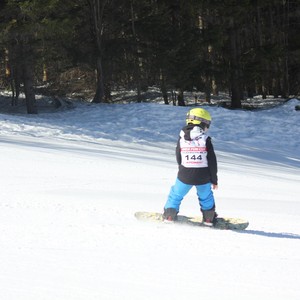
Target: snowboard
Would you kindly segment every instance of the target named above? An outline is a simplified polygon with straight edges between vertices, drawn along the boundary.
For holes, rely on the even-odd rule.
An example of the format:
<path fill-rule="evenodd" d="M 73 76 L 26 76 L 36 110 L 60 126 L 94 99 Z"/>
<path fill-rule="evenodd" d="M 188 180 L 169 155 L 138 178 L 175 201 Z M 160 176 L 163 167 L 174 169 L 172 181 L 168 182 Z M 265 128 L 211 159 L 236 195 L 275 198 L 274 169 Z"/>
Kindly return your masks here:
<path fill-rule="evenodd" d="M 183 224 L 195 226 L 198 226 L 215 229 L 232 230 L 244 230 L 248 227 L 249 223 L 248 221 L 239 218 L 217 217 L 216 220 L 215 225 L 212 227 L 205 226 L 202 222 L 202 216 L 192 216 L 178 215 L 177 220 L 171 223 L 178 224 Z M 140 212 L 135 212 L 134 216 L 139 220 L 144 221 L 151 221 L 159 223 L 163 223 L 164 221 L 162 213 L 152 212 L 146 212 L 138 211 Z"/>

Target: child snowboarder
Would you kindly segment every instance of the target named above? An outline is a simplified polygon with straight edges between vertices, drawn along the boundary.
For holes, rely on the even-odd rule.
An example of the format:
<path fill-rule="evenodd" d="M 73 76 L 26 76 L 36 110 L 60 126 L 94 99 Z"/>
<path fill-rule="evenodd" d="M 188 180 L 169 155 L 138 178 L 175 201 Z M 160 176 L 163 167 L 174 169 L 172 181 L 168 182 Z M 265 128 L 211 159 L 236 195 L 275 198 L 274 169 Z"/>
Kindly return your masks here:
<path fill-rule="evenodd" d="M 218 189 L 217 166 L 217 162 L 211 139 L 206 133 L 211 123 L 211 116 L 207 110 L 200 108 L 193 108 L 187 113 L 186 120 L 186 126 L 183 127 L 180 133 L 176 149 L 176 157 L 179 169 L 175 184 L 171 188 L 167 201 L 164 207 L 164 212 L 163 216 L 166 221 L 176 221 L 180 206 L 184 197 L 194 185 L 196 187 L 199 203 L 203 216 L 203 224 L 207 226 L 213 226 L 217 215 L 215 212 L 215 202 L 212 189 Z"/>

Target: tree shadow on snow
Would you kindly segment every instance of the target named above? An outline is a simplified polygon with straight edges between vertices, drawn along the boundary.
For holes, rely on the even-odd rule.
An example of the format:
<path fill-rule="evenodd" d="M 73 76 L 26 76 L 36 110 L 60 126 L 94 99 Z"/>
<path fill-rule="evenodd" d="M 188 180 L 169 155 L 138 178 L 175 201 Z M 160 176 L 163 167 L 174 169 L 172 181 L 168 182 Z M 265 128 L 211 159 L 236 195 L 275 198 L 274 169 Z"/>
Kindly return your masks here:
<path fill-rule="evenodd" d="M 243 231 L 239 231 L 239 233 L 246 234 L 250 234 L 262 236 L 273 238 L 288 239 L 299 239 L 300 241 L 300 235 L 298 234 L 291 233 L 287 233 L 281 232 L 283 233 L 269 232 L 257 230 L 245 230 Z"/>

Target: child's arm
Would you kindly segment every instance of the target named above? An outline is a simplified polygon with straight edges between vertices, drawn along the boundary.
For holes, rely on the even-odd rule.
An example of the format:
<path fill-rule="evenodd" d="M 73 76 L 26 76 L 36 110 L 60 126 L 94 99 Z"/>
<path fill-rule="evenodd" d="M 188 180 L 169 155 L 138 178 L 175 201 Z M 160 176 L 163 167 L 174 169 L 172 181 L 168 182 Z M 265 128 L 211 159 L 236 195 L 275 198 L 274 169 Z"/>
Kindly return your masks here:
<path fill-rule="evenodd" d="M 180 143 L 180 137 L 177 142 L 176 151 L 176 160 L 178 165 L 181 165 L 181 158 Z"/>
<path fill-rule="evenodd" d="M 214 186 L 215 184 L 215 188 L 213 185 L 213 189 L 216 189 L 218 184 L 217 169 L 217 161 L 213 146 L 210 138 L 207 138 L 206 144 L 207 148 L 207 154 L 208 166 L 210 171 L 211 181 Z"/>

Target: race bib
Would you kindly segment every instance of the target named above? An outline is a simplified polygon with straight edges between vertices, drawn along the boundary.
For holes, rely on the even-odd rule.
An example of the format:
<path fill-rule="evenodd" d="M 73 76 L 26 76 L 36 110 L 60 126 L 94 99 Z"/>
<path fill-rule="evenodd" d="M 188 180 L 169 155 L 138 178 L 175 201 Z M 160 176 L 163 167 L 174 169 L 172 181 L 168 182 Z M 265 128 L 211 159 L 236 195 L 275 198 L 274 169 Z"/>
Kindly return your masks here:
<path fill-rule="evenodd" d="M 205 140 L 195 141 L 187 141 L 183 140 L 180 144 L 181 154 L 181 163 L 184 167 L 189 168 L 203 168 L 208 167 L 206 142 Z"/>

